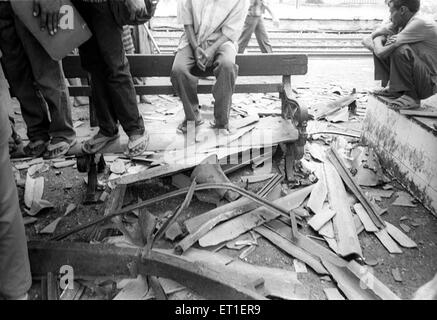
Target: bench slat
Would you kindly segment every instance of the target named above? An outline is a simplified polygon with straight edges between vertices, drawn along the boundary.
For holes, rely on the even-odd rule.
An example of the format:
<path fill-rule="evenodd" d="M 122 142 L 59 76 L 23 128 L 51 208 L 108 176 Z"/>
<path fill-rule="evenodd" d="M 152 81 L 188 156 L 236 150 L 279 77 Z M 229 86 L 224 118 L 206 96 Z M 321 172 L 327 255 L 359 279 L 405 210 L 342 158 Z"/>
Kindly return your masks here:
<path fill-rule="evenodd" d="M 307 73 L 308 57 L 305 55 L 278 54 L 247 54 L 243 55 L 238 55 L 236 62 L 239 66 L 239 76 L 262 76 L 285 75 L 304 75 Z M 131 72 L 134 77 L 169 77 L 174 59 L 174 55 L 128 55 L 131 68 Z M 86 77 L 86 72 L 81 68 L 79 56 L 69 56 L 63 59 L 63 66 L 64 72 L 67 78 L 75 78 Z"/>
<path fill-rule="evenodd" d="M 279 92 L 282 85 L 281 83 L 254 84 L 248 83 L 238 84 L 236 86 L 235 93 L 266 93 Z M 173 90 L 172 86 L 168 85 L 153 85 L 149 86 L 135 86 L 136 92 L 139 95 L 173 95 Z M 70 86 L 69 89 L 70 96 L 74 97 L 79 96 L 91 96 L 91 91 L 90 87 L 82 86 Z M 210 94 L 212 91 L 212 84 L 202 84 L 198 86 L 198 94 Z"/>

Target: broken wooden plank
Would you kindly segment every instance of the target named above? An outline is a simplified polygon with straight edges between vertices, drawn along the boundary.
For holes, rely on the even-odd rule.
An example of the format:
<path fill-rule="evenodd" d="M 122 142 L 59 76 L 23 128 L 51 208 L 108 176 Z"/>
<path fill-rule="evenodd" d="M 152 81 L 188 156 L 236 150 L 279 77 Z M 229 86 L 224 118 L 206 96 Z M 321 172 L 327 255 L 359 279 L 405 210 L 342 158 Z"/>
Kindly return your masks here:
<path fill-rule="evenodd" d="M 325 203 L 323 209 L 309 220 L 308 223 L 315 231 L 319 231 L 323 226 L 335 216 L 336 212 L 330 209 L 329 204 Z"/>
<path fill-rule="evenodd" d="M 398 254 L 402 253 L 402 250 L 390 236 L 387 231 L 387 229 L 382 229 L 379 231 L 374 233 L 383 245 L 390 253 L 394 254 Z"/>
<path fill-rule="evenodd" d="M 314 256 L 321 260 L 323 259 L 330 262 L 335 265 L 343 267 L 347 265 L 347 261 L 341 258 L 328 249 L 314 241 L 304 235 L 299 233 L 299 234 L 294 243 L 298 247 L 309 253 Z M 285 224 L 281 221 L 275 220 L 266 224 L 267 227 L 276 232 L 281 236 L 286 239 L 291 239 L 291 229 Z"/>
<path fill-rule="evenodd" d="M 408 116 L 415 116 L 424 117 L 437 118 L 437 112 L 433 111 L 421 110 L 399 110 L 400 114 Z"/>
<path fill-rule="evenodd" d="M 190 205 L 192 198 L 193 197 L 195 188 L 197 184 L 195 179 L 194 179 L 191 184 L 190 188 L 183 202 L 174 213 L 161 227 L 158 231 L 154 238 L 154 241 L 158 241 L 164 235 L 167 230 L 172 224 L 176 222 L 176 220 L 184 210 L 186 210 L 189 205 Z"/>
<path fill-rule="evenodd" d="M 370 218 L 369 216 L 362 205 L 359 203 L 358 203 L 354 205 L 354 209 L 357 215 L 361 221 L 364 227 L 367 232 L 378 232 L 379 230 Z"/>
<path fill-rule="evenodd" d="M 328 194 L 328 190 L 326 184 L 325 170 L 323 168 L 323 163 L 322 165 L 318 175 L 319 176 L 319 180 L 316 184 L 310 196 L 307 206 L 310 209 L 316 214 L 320 213 L 323 209 L 323 205 L 326 199 Z"/>
<path fill-rule="evenodd" d="M 141 275 L 137 275 L 139 276 L 135 279 L 131 279 L 126 283 L 122 289 L 113 299 L 114 300 L 143 300 L 146 296 L 149 289 L 146 279 Z"/>
<path fill-rule="evenodd" d="M 392 203 L 392 206 L 415 207 L 418 207 L 413 203 L 414 199 L 410 194 L 404 191 L 401 191 L 397 193 L 398 198 L 397 196 L 396 200 Z"/>
<path fill-rule="evenodd" d="M 344 257 L 355 255 L 362 256 L 362 253 L 355 226 L 351 210 L 348 203 L 343 199 L 346 199 L 346 191 L 342 181 L 334 166 L 328 162 L 324 165 L 326 177 L 330 204 L 332 209 L 336 214 L 333 219 L 334 229 L 338 246 L 339 254 Z"/>
<path fill-rule="evenodd" d="M 347 267 L 351 272 L 355 274 L 356 277 L 360 278 L 365 286 L 374 292 L 377 296 L 383 300 L 400 300 L 400 298 L 394 293 L 385 285 L 371 272 L 367 269 L 359 264 L 355 261 L 350 261 Z"/>
<path fill-rule="evenodd" d="M 110 274 L 131 276 L 131 270 L 127 265 L 133 265 L 133 269 L 143 276 L 150 275 L 172 279 L 197 292 L 208 299 L 255 300 L 265 300 L 264 296 L 247 288 L 227 282 L 227 278 L 206 266 L 201 267 L 188 259 L 165 252 L 153 249 L 147 257 L 143 257 L 140 263 L 139 258 L 142 248 L 117 248 L 112 245 L 57 242 L 29 242 L 28 245 L 31 268 L 33 277 L 44 276 L 50 270 L 59 270 L 61 266 L 67 264 L 73 267 L 76 277 L 106 277 Z"/>
<path fill-rule="evenodd" d="M 326 296 L 327 300 L 345 300 L 345 299 L 341 294 L 337 288 L 327 288 L 323 289 Z"/>
<path fill-rule="evenodd" d="M 38 202 L 42 197 L 44 190 L 44 179 L 43 177 L 39 177 L 35 179 L 32 178 L 28 173 L 26 177 L 25 188 L 24 201 L 27 208 L 31 208 L 33 202 Z"/>
<path fill-rule="evenodd" d="M 366 196 L 363 191 L 353 178 L 349 171 L 345 166 L 343 162 L 335 149 L 332 147 L 327 151 L 328 158 L 334 167 L 337 171 L 337 176 L 338 174 L 347 186 L 357 198 L 363 206 L 376 226 L 379 228 L 384 228 L 385 226 L 379 215 L 381 214 L 369 199 Z"/>
<path fill-rule="evenodd" d="M 304 262 L 313 269 L 316 273 L 321 274 L 328 274 L 327 270 L 323 266 L 319 260 L 319 259 L 309 253 L 301 248 L 300 248 L 294 244 L 289 240 L 269 229 L 264 226 L 256 227 L 255 231 L 260 234 L 274 245 L 293 257 L 298 259 Z"/>
<path fill-rule="evenodd" d="M 393 225 L 385 221 L 386 225 L 387 225 L 386 229 L 389 235 L 399 244 L 403 247 L 408 248 L 416 248 L 417 244 L 400 230 Z"/>
<path fill-rule="evenodd" d="M 275 175 L 273 174 L 262 174 L 262 175 L 244 176 L 241 177 L 241 181 L 245 184 L 251 184 L 256 183 L 263 182 L 270 179 Z"/>
<path fill-rule="evenodd" d="M 149 286 L 151 287 L 154 293 L 156 300 L 168 300 L 168 298 L 166 294 L 157 277 L 153 276 L 148 276 L 147 278 Z"/>
<path fill-rule="evenodd" d="M 199 244 L 203 247 L 215 245 L 227 241 L 231 240 L 244 233 L 271 220 L 276 219 L 279 215 L 266 208 L 262 207 L 251 212 L 242 215 L 218 226 L 199 239 Z M 305 199 L 311 192 L 313 190 L 313 186 L 309 186 L 294 192 L 280 199 L 273 201 L 273 204 L 283 208 L 284 210 L 289 211 L 299 207 Z"/>
<path fill-rule="evenodd" d="M 253 283 L 258 279 L 263 279 L 263 289 L 265 296 L 290 300 L 303 299 L 307 299 L 308 294 L 307 290 L 298 279 L 297 274 L 291 271 L 277 268 L 258 266 L 246 263 L 238 260 L 234 260 L 228 256 L 221 254 L 208 252 L 204 250 L 191 249 L 186 252 L 186 257 L 196 263 L 204 264 L 222 274 L 233 274 L 235 278 L 235 283 L 241 283 L 242 286 L 249 281 Z"/>
<path fill-rule="evenodd" d="M 184 221 L 184 225 L 189 233 L 193 233 L 197 230 L 204 224 L 222 214 L 226 212 L 234 211 L 235 216 L 248 212 L 255 209 L 260 206 L 249 199 L 245 198 L 241 198 L 228 204 L 223 205 L 217 208 Z M 278 174 L 274 179 L 270 180 L 257 194 L 263 197 L 272 194 L 272 190 L 277 186 L 283 178 Z M 270 200 L 276 200 L 276 199 L 269 197 Z"/>
<path fill-rule="evenodd" d="M 344 267 L 339 267 L 332 264 L 326 261 L 322 261 L 323 264 L 330 273 L 333 278 L 337 283 L 338 288 L 342 291 L 349 300 L 379 300 L 369 289 L 364 289 L 361 281 L 351 271 Z"/>
<path fill-rule="evenodd" d="M 226 221 L 242 214 L 245 212 L 249 211 L 259 206 L 252 203 L 254 202 L 250 203 L 249 199 L 244 198 L 230 203 L 213 210 L 207 213 L 203 217 L 207 215 L 211 218 L 207 221 L 196 230 L 179 242 L 175 247 L 175 251 L 179 254 L 181 254 L 189 248 L 200 239 L 211 231 L 215 226 L 221 222 Z M 271 201 L 276 200 L 279 194 L 275 193 L 267 194 L 265 193 L 270 193 L 273 189 L 265 189 L 265 192 L 262 192 L 262 196 L 266 196 Z M 278 184 L 280 180 L 276 179 L 275 180 Z M 196 222 L 200 220 L 196 220 Z M 233 208 L 230 210 L 228 209 Z M 220 213 L 217 215 L 215 214 Z"/>

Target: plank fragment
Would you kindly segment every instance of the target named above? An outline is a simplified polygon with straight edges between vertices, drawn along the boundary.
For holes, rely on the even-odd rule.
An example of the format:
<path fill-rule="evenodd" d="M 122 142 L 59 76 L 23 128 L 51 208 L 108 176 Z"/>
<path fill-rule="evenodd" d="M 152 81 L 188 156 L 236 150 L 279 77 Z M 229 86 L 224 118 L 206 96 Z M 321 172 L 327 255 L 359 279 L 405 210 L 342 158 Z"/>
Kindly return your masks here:
<path fill-rule="evenodd" d="M 386 229 L 389 235 L 399 244 L 403 247 L 408 248 L 415 248 L 418 246 L 417 245 L 413 240 L 403 233 L 403 232 L 393 225 L 385 221 L 386 225 L 387 225 Z"/>
<path fill-rule="evenodd" d="M 327 298 L 327 300 L 345 300 L 345 299 L 338 290 L 337 288 L 326 288 L 325 287 L 324 292 Z"/>
<path fill-rule="evenodd" d="M 316 273 L 321 274 L 329 274 L 317 258 L 312 255 L 304 250 L 300 248 L 287 239 L 263 226 L 260 226 L 255 229 L 256 232 L 260 234 L 269 241 L 275 246 L 276 246 L 290 255 L 304 262 L 312 268 Z"/>
<path fill-rule="evenodd" d="M 358 203 L 354 205 L 354 209 L 357 215 L 361 221 L 364 227 L 367 232 L 378 232 L 379 229 L 376 226 L 370 218 L 369 216 L 362 205 L 359 203 Z"/>
<path fill-rule="evenodd" d="M 201 238 L 199 239 L 199 243 L 202 247 L 206 247 L 216 245 L 222 242 L 231 240 L 244 233 L 271 220 L 276 219 L 279 215 L 263 207 L 262 207 L 226 222 L 218 226 Z M 283 207 L 285 210 L 290 211 L 300 206 L 305 199 L 311 192 L 314 186 L 311 186 L 304 188 L 290 194 L 273 202 L 275 205 Z"/>
<path fill-rule="evenodd" d="M 348 203 L 344 200 L 347 196 L 346 191 L 340 176 L 332 164 L 327 162 L 325 165 L 325 170 L 330 204 L 332 209 L 336 214 L 333 219 L 335 235 L 338 245 L 338 249 L 340 256 L 344 257 L 354 255 L 362 256 L 362 253 L 355 226 L 351 210 Z"/>
<path fill-rule="evenodd" d="M 383 229 L 379 231 L 374 233 L 383 245 L 390 253 L 394 254 L 398 254 L 402 253 L 402 250 L 390 236 L 387 231 L 387 229 Z"/>
<path fill-rule="evenodd" d="M 323 206 L 328 194 L 326 183 L 325 170 L 324 171 L 323 166 L 322 164 L 321 170 L 317 170 L 321 173 L 318 174 L 319 178 L 319 180 L 316 184 L 310 196 L 307 206 L 310 209 L 316 214 L 320 213 L 323 209 Z"/>
<path fill-rule="evenodd" d="M 373 291 L 377 296 L 383 300 L 400 300 L 400 298 L 394 293 L 375 276 L 372 272 L 368 272 L 368 270 L 359 264 L 355 261 L 351 261 L 348 265 L 347 268 L 359 278 L 363 281 L 365 285 Z"/>
<path fill-rule="evenodd" d="M 322 261 L 323 264 L 337 283 L 338 287 L 349 300 L 377 300 L 377 297 L 371 292 L 367 289 L 363 289 L 363 285 L 357 277 L 345 267 L 339 267 L 332 264 L 326 261 Z"/>
<path fill-rule="evenodd" d="M 315 231 L 318 231 L 328 222 L 335 216 L 336 212 L 330 209 L 328 204 L 323 205 L 323 209 L 309 220 L 308 223 Z"/>

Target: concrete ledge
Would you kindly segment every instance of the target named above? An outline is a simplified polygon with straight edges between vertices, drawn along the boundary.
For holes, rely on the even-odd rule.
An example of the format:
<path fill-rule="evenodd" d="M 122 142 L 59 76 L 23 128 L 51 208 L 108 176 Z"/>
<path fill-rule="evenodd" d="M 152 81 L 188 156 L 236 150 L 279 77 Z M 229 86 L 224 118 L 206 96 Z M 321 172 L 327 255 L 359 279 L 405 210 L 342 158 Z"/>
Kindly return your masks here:
<path fill-rule="evenodd" d="M 420 119 L 411 118 L 404 116 L 397 112 L 388 108 L 387 104 L 382 100 L 374 96 L 370 96 L 368 102 L 367 110 L 363 128 L 363 138 L 365 142 L 375 149 L 381 160 L 383 166 L 395 177 L 419 200 L 430 210 L 437 216 L 437 132 L 427 125 L 424 125 Z"/>

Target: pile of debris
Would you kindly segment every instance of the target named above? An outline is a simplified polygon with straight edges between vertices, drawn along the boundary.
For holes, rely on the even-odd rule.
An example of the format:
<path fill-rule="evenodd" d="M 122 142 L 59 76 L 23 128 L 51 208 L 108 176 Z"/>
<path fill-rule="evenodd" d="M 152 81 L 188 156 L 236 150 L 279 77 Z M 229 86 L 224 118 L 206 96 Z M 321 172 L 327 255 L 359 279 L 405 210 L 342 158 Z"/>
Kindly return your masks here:
<path fill-rule="evenodd" d="M 117 155 L 104 157 L 110 168 L 110 176 L 99 184 L 107 187 L 100 198 L 105 204 L 104 217 L 54 237 L 51 242 L 30 242 L 29 247 L 33 274 L 43 277 L 49 299 L 80 299 L 86 288 L 103 299 L 197 299 L 262 299 L 269 298 L 292 299 L 309 299 L 308 289 L 298 278 L 298 273 L 305 272 L 307 266 L 322 278 L 330 277 L 339 288 L 324 289 L 328 299 L 399 299 L 371 270 L 375 263 L 363 255 L 358 235 L 365 231 L 376 236 L 390 254 L 400 254 L 403 250 L 418 247 L 403 231 L 383 219 L 385 211 L 375 202 L 392 196 L 395 191 L 372 151 L 359 143 L 359 131 L 337 125 L 330 131 L 328 123 L 319 120 L 329 117 L 335 121 L 355 113 L 356 91 L 350 96 L 337 100 L 324 109 L 315 111 L 314 120 L 309 123 L 310 138 L 304 158 L 296 164 L 295 176 L 292 182 L 285 181 L 283 162 L 276 155 L 281 152 L 281 146 L 294 132 L 277 130 L 279 117 L 251 115 L 239 107 L 238 132 L 214 141 L 214 145 L 195 136 L 195 151 L 187 161 L 187 146 L 164 153 L 151 152 L 143 157 L 129 160 Z M 258 246 L 261 237 L 294 259 L 294 271 L 253 265 L 245 262 Z M 31 217 L 50 204 L 41 199 L 41 180 L 34 177 L 48 168 L 39 162 L 28 169 L 26 181 L 25 202 Z M 142 182 L 165 176 L 171 177 L 171 183 L 177 190 L 146 200 L 126 201 L 128 189 L 141 187 Z M 62 293 L 57 293 L 57 277 L 47 271 L 63 265 L 66 260 L 73 264 L 76 279 L 74 288 L 67 286 Z M 167 201 L 185 194 L 184 202 L 163 216 L 158 216 L 147 210 L 151 205 Z M 251 131 L 272 129 L 273 143 L 268 148 L 259 140 L 240 144 Z M 185 213 L 195 197 L 198 201 L 216 205 L 214 209 L 189 217 Z M 61 242 L 71 235 L 84 230 L 90 230 L 90 244 Z M 232 182 L 227 176 L 249 165 L 253 168 L 253 175 L 245 175 Z M 395 205 L 415 206 L 413 199 L 401 191 Z M 222 160 L 234 155 L 238 156 L 238 164 L 221 166 Z M 53 233 L 62 216 L 40 231 Z M 228 250 L 238 250 L 238 254 L 226 255 L 217 252 L 224 248 Z M 63 217 L 72 212 L 74 207 L 68 206 Z M 408 226 L 401 224 L 401 228 L 408 234 Z M 239 142 L 238 146 L 229 145 L 235 141 Z"/>

